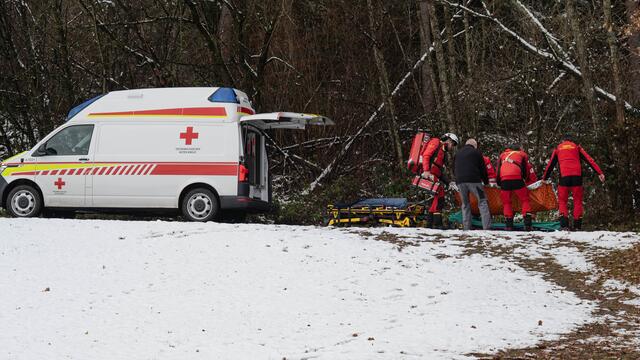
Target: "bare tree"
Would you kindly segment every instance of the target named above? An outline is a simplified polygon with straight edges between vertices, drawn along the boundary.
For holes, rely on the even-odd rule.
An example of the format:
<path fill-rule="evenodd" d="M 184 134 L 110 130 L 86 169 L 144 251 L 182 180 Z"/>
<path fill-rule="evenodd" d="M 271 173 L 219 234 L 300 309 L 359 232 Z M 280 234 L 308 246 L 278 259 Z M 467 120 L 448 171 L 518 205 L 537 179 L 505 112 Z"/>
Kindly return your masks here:
<path fill-rule="evenodd" d="M 390 90 L 388 74 L 385 65 L 385 58 L 380 47 L 379 41 L 376 38 L 375 34 L 378 27 L 374 15 L 374 10 L 372 0 L 367 0 L 367 6 L 369 21 L 370 34 L 376 67 L 378 71 L 379 79 L 380 92 L 388 110 L 390 119 L 389 124 L 389 129 L 398 167 L 401 168 L 403 165 L 403 155 L 399 135 L 395 108 Z"/>
<path fill-rule="evenodd" d="M 444 50 L 442 44 L 442 40 L 438 23 L 435 5 L 432 0 L 427 0 L 427 6 L 429 13 L 431 30 L 435 46 L 435 53 L 437 62 L 438 74 L 438 79 L 443 99 L 446 117 L 446 128 L 453 129 L 455 124 L 453 110 L 452 100 L 448 83 L 447 66 L 444 57 Z"/>
<path fill-rule="evenodd" d="M 626 0 L 627 31 L 628 35 L 629 57 L 630 68 L 628 72 L 630 76 L 630 101 L 636 106 L 640 100 L 640 3 L 636 0 Z"/>
<path fill-rule="evenodd" d="M 435 75 L 432 64 L 431 57 L 428 57 L 421 71 L 422 93 L 422 97 L 425 103 L 425 111 L 432 112 L 436 110 L 437 99 L 438 93 L 437 86 L 435 82 Z M 427 0 L 418 0 L 418 12 L 420 35 L 421 52 L 425 53 L 433 46 L 431 32 Z"/>
<path fill-rule="evenodd" d="M 582 73 L 583 91 L 583 96 L 587 105 L 590 118 L 595 129 L 599 126 L 597 108 L 596 110 L 594 91 L 591 70 L 590 68 L 584 39 L 578 16 L 576 13 L 575 0 L 566 0 L 566 10 L 568 19 L 576 45 L 576 57 Z"/>

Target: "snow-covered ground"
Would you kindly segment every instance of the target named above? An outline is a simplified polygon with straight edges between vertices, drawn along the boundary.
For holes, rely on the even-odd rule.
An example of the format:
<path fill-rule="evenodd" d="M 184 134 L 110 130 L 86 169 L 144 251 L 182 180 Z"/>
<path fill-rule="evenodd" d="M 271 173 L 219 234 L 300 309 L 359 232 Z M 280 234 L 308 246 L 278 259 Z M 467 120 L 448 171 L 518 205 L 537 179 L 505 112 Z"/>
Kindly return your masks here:
<path fill-rule="evenodd" d="M 508 258 L 469 251 L 470 241 L 459 231 L 438 232 L 424 229 L 339 229 L 293 226 L 214 224 L 160 222 L 36 219 L 0 219 L 0 358 L 13 359 L 332 359 L 466 358 L 471 353 L 491 353 L 501 349 L 531 346 L 543 340 L 555 339 L 591 321 L 598 304 L 578 298 L 575 294 L 545 280 L 541 273 L 527 271 Z M 637 235 L 609 233 L 551 234 L 536 233 L 520 235 L 498 232 L 476 233 L 485 242 L 520 245 L 518 252 L 531 257 L 552 256 L 569 271 L 588 272 L 594 269 L 580 243 L 592 250 L 624 248 L 640 241 Z M 560 237 L 572 241 L 554 248 Z M 534 245 L 526 236 L 539 237 Z"/>

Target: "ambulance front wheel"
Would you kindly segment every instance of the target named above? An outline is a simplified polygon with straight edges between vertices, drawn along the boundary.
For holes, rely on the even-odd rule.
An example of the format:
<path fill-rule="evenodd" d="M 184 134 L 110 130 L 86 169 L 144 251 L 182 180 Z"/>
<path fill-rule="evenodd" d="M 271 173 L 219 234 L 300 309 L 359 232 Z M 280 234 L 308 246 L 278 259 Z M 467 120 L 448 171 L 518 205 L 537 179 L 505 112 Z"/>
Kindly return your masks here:
<path fill-rule="evenodd" d="M 182 213 L 185 218 L 190 221 L 205 222 L 215 219 L 219 211 L 219 206 L 217 198 L 213 192 L 205 188 L 197 188 L 188 192 L 184 197 L 181 206 Z"/>
<path fill-rule="evenodd" d="M 42 198 L 38 190 L 29 185 L 19 185 L 10 191 L 7 198 L 6 208 L 10 215 L 17 217 L 21 217 L 25 218 L 38 216 L 42 212 L 43 203 Z"/>

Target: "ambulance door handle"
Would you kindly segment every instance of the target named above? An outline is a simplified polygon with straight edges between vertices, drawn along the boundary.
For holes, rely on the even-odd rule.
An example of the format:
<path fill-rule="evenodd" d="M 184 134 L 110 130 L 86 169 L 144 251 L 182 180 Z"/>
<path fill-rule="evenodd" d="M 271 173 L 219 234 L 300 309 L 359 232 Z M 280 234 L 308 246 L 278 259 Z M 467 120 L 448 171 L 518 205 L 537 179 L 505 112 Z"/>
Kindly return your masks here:
<path fill-rule="evenodd" d="M 79 158 L 78 160 L 82 162 L 90 161 L 89 160 L 89 158 Z"/>

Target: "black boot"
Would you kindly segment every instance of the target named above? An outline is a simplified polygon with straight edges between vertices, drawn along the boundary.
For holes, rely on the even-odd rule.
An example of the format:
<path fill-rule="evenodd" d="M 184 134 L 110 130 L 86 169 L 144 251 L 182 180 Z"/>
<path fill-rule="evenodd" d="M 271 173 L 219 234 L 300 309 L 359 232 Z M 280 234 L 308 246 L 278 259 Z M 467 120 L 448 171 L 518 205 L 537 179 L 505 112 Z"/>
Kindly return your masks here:
<path fill-rule="evenodd" d="M 426 223 L 425 226 L 427 228 L 432 228 L 433 224 L 433 213 L 428 213 L 425 215 L 425 219 Z"/>
<path fill-rule="evenodd" d="M 528 213 L 524 215 L 524 223 L 525 231 L 532 231 L 532 215 Z"/>
<path fill-rule="evenodd" d="M 576 231 L 580 231 L 581 229 L 582 223 L 582 219 L 574 219 L 573 224 L 573 230 Z"/>
<path fill-rule="evenodd" d="M 567 216 L 561 216 L 560 219 L 559 217 L 560 227 L 562 231 L 566 231 L 569 230 L 569 221 Z"/>
<path fill-rule="evenodd" d="M 505 218 L 505 230 L 508 231 L 512 231 L 513 229 L 513 218 Z"/>
<path fill-rule="evenodd" d="M 443 221 L 442 214 L 440 213 L 434 213 L 433 216 L 433 228 L 436 229 L 442 229 L 443 227 Z"/>

